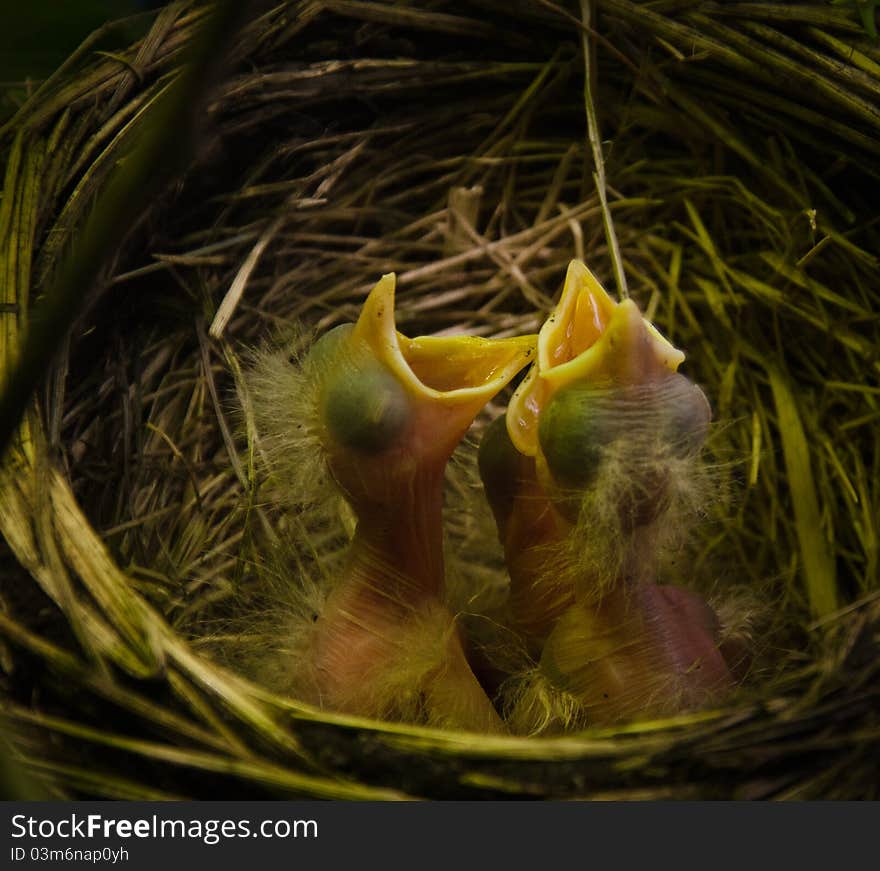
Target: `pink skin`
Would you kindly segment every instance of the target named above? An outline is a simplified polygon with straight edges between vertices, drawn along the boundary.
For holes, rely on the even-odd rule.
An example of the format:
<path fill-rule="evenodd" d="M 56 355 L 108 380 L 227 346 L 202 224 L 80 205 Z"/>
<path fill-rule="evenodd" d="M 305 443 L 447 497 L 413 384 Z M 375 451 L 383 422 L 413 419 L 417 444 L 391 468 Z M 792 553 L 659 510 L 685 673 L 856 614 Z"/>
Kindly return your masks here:
<path fill-rule="evenodd" d="M 548 548 L 558 544 L 567 533 L 568 525 L 549 502 L 535 476 L 534 462 L 531 458 L 521 457 L 519 484 L 506 520 L 498 525 L 510 577 L 510 592 L 508 604 L 513 625 L 526 639 L 533 654 L 537 655 L 557 620 L 574 603 L 574 587 L 569 578 L 554 577 L 546 571 Z"/>
<path fill-rule="evenodd" d="M 732 677 L 717 644 L 717 621 L 712 611 L 699 595 L 681 588 L 651 584 L 619 585 L 597 605 L 575 604 L 559 621 L 546 642 L 541 660 L 542 669 L 555 685 L 581 700 L 592 725 L 606 725 L 636 717 L 667 716 L 698 708 L 721 698 L 732 686 Z"/>
<path fill-rule="evenodd" d="M 359 521 L 349 551 L 343 578 L 331 594 L 316 629 L 313 660 L 322 701 L 329 707 L 340 709 L 363 708 L 359 702 L 352 705 L 347 699 L 361 700 L 365 677 L 374 669 L 378 673 L 404 653 L 398 647 L 399 628 L 416 614 L 439 609 L 444 586 L 441 525 L 442 497 L 442 463 L 428 465 L 416 462 L 411 452 L 419 446 L 404 437 L 405 451 L 391 449 L 381 458 L 370 458 L 364 477 L 370 479 L 370 469 L 412 469 L 411 475 L 383 473 L 384 491 L 382 501 L 366 497 L 353 503 Z M 352 464 L 348 477 L 355 473 L 358 464 Z M 358 487 L 371 482 L 360 479 Z"/>
<path fill-rule="evenodd" d="M 662 650 L 669 671 L 683 678 L 680 687 L 685 696 L 684 701 L 699 705 L 708 699 L 730 688 L 732 681 L 728 667 L 718 646 L 720 625 L 715 613 L 700 595 L 687 589 L 666 585 L 644 585 L 639 591 L 644 611 L 650 614 L 657 647 Z"/>

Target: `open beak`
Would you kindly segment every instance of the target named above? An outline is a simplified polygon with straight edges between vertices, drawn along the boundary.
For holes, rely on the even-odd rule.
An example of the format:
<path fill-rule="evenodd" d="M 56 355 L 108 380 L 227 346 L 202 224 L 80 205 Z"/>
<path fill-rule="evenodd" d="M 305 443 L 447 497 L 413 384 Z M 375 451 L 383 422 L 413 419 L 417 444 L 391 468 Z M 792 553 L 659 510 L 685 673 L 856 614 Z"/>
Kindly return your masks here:
<path fill-rule="evenodd" d="M 628 298 L 619 303 L 613 301 L 593 274 L 581 261 L 573 260 L 569 265 L 560 301 L 541 329 L 538 337 L 536 362 L 511 399 L 507 413 L 508 429 L 511 439 L 518 450 L 529 457 L 538 453 L 538 421 L 542 410 L 559 390 L 575 382 L 603 386 L 625 386 L 657 379 L 677 370 L 684 358 L 684 353 L 673 347 L 641 314 L 636 304 Z"/>
<path fill-rule="evenodd" d="M 373 356 L 389 370 L 418 409 L 434 409 L 431 417 L 448 420 L 452 428 L 459 428 L 463 420 L 466 428 L 483 406 L 510 382 L 513 377 L 534 358 L 536 336 L 495 339 L 465 336 L 408 338 L 396 330 L 394 313 L 395 275 L 390 273 L 383 276 L 368 296 L 352 335 L 353 341 L 365 343 Z"/>

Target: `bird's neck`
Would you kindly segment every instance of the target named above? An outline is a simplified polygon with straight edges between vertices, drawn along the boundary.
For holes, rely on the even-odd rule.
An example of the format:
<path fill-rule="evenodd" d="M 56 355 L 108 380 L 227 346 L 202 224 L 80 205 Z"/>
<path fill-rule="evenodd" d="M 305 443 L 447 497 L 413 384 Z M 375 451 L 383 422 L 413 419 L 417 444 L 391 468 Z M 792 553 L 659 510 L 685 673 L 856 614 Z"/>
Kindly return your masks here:
<path fill-rule="evenodd" d="M 347 576 L 350 585 L 374 587 L 385 598 L 410 607 L 426 599 L 442 598 L 444 590 L 444 570 L 442 524 L 443 488 L 443 466 L 438 464 L 432 468 L 419 468 L 406 482 L 387 497 L 383 504 L 361 508 L 358 512 L 358 521 L 351 548 Z"/>

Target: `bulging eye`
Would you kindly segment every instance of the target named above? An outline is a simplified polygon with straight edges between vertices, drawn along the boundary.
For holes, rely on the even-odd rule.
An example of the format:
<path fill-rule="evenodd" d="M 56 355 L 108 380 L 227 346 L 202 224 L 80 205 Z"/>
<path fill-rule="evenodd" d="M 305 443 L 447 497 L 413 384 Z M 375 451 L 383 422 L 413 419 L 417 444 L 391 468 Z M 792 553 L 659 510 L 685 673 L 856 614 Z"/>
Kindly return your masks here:
<path fill-rule="evenodd" d="M 410 406 L 404 390 L 391 374 L 380 365 L 371 361 L 362 366 L 353 365 L 347 360 L 348 365 L 339 365 L 336 371 L 328 373 L 323 392 L 323 414 L 325 423 L 332 436 L 339 444 L 364 453 L 377 453 L 391 446 L 407 425 L 410 418 Z"/>
<path fill-rule="evenodd" d="M 669 379 L 662 396 L 663 422 L 663 435 L 673 454 L 680 457 L 694 456 L 699 452 L 706 438 L 711 418 L 711 409 L 703 391 L 681 374 L 677 373 Z"/>
<path fill-rule="evenodd" d="M 618 437 L 626 423 L 615 417 L 613 398 L 605 396 L 594 388 L 586 385 L 574 384 L 559 391 L 550 401 L 540 416 L 538 434 L 541 449 L 554 480 L 566 487 L 582 488 L 591 485 L 598 472 L 604 449 Z"/>

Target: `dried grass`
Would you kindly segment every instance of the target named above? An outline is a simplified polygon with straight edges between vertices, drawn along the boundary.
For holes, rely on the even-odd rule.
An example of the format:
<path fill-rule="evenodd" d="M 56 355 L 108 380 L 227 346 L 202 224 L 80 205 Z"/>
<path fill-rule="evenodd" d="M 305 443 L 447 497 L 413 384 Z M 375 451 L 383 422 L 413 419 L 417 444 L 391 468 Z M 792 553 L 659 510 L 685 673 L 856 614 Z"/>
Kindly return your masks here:
<path fill-rule="evenodd" d="M 135 186 L 142 204 L 117 230 L 126 237 L 81 272 L 89 291 L 67 298 L 61 341 L 45 342 L 36 357 L 41 381 L 14 438 L 0 485 L 0 525 L 7 548 L 0 578 L 0 661 L 5 713 L 24 768 L 43 778 L 55 795 L 130 798 L 224 795 L 361 798 L 538 796 L 608 798 L 877 797 L 880 453 L 877 187 L 880 52 L 852 5 L 602 1 L 593 10 L 541 0 L 413 5 L 333 0 L 265 6 L 240 32 L 209 104 L 198 150 L 172 184 Z M 691 571 L 721 594 L 741 584 L 757 589 L 785 619 L 761 640 L 761 662 L 773 663 L 725 710 L 552 739 L 487 738 L 328 715 L 277 695 L 232 673 L 206 655 L 236 613 L 259 605 L 258 543 L 276 534 L 277 515 L 260 492 L 252 455 L 234 420 L 243 355 L 296 318 L 320 330 L 349 319 L 379 274 L 397 271 L 400 327 L 410 333 L 456 331 L 499 336 L 535 330 L 573 256 L 583 258 L 611 286 L 625 275 L 628 292 L 688 356 L 688 373 L 709 395 L 719 424 L 710 445 L 720 493 L 696 541 Z M 64 254 L 88 247 L 120 160 L 161 125 L 151 108 L 179 77 L 180 59 L 206 13 L 197 3 L 179 2 L 160 12 L 144 41 L 107 56 L 84 49 L 35 92 L 0 131 L 7 164 L 0 213 L 0 383 L 9 384 L 28 324 L 64 282 Z M 589 137 L 582 74 L 586 45 L 595 61 L 593 134 Z"/>

